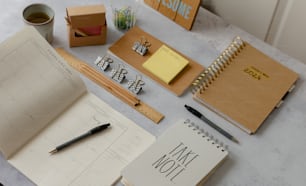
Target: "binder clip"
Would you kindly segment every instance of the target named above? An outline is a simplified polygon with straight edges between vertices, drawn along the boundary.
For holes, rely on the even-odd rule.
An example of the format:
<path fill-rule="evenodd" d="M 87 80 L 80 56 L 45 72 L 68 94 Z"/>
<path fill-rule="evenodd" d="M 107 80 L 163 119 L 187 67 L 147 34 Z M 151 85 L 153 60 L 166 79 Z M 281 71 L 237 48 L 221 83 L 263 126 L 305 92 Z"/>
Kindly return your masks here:
<path fill-rule="evenodd" d="M 129 72 L 122 66 L 124 65 L 118 64 L 118 68 L 117 69 L 113 69 L 111 72 L 111 75 L 112 79 L 113 79 L 118 82 L 120 83 L 125 79 L 126 75 Z"/>
<path fill-rule="evenodd" d="M 152 45 L 143 37 L 141 37 L 140 41 L 136 41 L 132 47 L 133 50 L 139 54 L 143 56 L 148 52 L 148 48 Z"/>
<path fill-rule="evenodd" d="M 106 71 L 109 67 L 111 62 L 112 64 L 113 62 L 113 61 L 110 57 L 105 55 L 106 56 L 100 57 L 102 56 L 98 56 L 94 63 L 96 64 L 94 65 L 97 65 L 101 70 Z"/>
<path fill-rule="evenodd" d="M 145 82 L 141 80 L 141 76 L 137 75 L 136 74 L 136 79 L 134 80 L 129 80 L 128 85 L 128 89 L 134 93 L 137 94 L 140 92 L 145 84 Z"/>

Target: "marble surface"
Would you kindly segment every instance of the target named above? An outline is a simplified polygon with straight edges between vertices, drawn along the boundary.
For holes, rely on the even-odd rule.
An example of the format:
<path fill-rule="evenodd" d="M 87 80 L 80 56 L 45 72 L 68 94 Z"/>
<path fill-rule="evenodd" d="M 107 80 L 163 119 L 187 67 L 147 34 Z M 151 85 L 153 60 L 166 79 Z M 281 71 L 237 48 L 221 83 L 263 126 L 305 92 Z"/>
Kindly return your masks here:
<path fill-rule="evenodd" d="M 168 126 L 174 124 L 178 118 L 190 118 L 205 129 L 215 137 L 226 144 L 230 153 L 229 157 L 225 162 L 205 184 L 211 186 L 249 186 L 253 185 L 270 186 L 301 186 L 306 184 L 305 174 L 306 170 L 306 123 L 306 85 L 305 81 L 306 75 L 306 66 L 297 60 L 268 45 L 251 35 L 233 25 L 228 24 L 218 17 L 201 8 L 191 31 L 186 30 L 141 3 L 139 8 L 137 25 L 153 35 L 204 66 L 208 66 L 228 45 L 234 36 L 239 35 L 244 39 L 263 52 L 299 73 L 300 77 L 295 90 L 290 95 L 280 109 L 274 111 L 255 135 L 250 136 L 212 112 L 192 100 L 192 95 L 189 91 L 181 97 L 177 97 L 148 78 L 144 77 L 146 84 L 143 94 L 138 97 L 165 115 L 165 119 L 157 125 L 110 94 L 86 78 L 82 76 L 89 90 L 123 114 L 156 136 L 160 135 Z M 55 11 L 55 28 L 53 46 L 65 48 L 78 57 L 92 65 L 97 56 L 105 54 L 108 47 L 124 33 L 115 29 L 111 21 L 111 10 L 108 1 L 89 0 L 83 1 L 61 0 L 46 0 L 41 1 L 51 6 Z M 66 24 L 64 20 L 65 8 L 69 6 L 102 3 L 106 4 L 107 10 L 108 30 L 107 45 L 72 48 L 68 47 L 66 28 Z M 0 42 L 4 40 L 22 28 L 24 24 L 21 15 L 22 9 L 36 0 L 3 0 L 0 9 Z M 0 154 L 0 182 L 7 186 L 34 186 L 32 182 L 15 169 Z M 228 131 L 240 141 L 239 145 L 228 140 L 196 118 L 189 114 L 184 108 L 183 104 L 189 104 L 198 109 L 223 128 Z M 129 69 L 132 75 L 137 73 L 133 69 Z"/>

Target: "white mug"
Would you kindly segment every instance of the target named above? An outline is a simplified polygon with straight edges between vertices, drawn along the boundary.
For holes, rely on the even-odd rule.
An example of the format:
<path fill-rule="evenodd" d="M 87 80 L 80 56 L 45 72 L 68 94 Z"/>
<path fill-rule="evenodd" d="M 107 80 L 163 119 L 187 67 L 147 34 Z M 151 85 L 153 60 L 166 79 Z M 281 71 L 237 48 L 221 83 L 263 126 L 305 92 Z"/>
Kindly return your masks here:
<path fill-rule="evenodd" d="M 23 9 L 23 17 L 24 21 L 26 24 L 34 26 L 45 39 L 50 43 L 52 43 L 53 39 L 53 34 L 54 16 L 55 14 L 53 10 L 48 5 L 44 4 L 32 4 Z"/>

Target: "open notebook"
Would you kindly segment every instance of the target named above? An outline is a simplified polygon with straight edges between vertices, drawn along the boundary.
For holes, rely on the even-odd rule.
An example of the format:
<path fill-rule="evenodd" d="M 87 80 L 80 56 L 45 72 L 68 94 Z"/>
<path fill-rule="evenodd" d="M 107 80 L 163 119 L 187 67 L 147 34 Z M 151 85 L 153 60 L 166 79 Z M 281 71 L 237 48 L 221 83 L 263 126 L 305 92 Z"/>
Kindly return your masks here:
<path fill-rule="evenodd" d="M 193 98 L 225 118 L 245 131 L 251 134 L 256 132 L 258 128 L 262 125 L 264 121 L 275 108 L 280 106 L 288 92 L 292 90 L 298 78 L 298 74 L 263 53 L 238 37 L 236 37 L 227 49 L 202 73 L 194 83 L 194 94 Z"/>
<path fill-rule="evenodd" d="M 155 141 L 154 137 L 127 118 L 113 109 L 94 95 L 89 93 L 80 78 L 39 34 L 33 27 L 27 27 L 0 45 L 0 116 L 1 120 L 0 129 L 0 149 L 9 162 L 38 185 L 48 186 L 87 185 L 111 185 L 119 178 L 121 169 L 137 156 Z M 110 123 L 111 127 L 103 132 L 82 141 L 54 155 L 50 155 L 49 151 L 66 141 L 80 135 L 99 124 L 100 123 Z"/>
<path fill-rule="evenodd" d="M 122 172 L 122 183 L 128 186 L 183 186 L 200 185 L 204 183 L 207 179 L 225 159 L 229 153 L 224 148 L 211 139 L 205 134 L 206 132 L 194 123 L 187 119 L 188 120 L 180 120 L 171 126 L 158 138 L 156 142 L 152 145 L 138 157 L 127 166 Z"/>

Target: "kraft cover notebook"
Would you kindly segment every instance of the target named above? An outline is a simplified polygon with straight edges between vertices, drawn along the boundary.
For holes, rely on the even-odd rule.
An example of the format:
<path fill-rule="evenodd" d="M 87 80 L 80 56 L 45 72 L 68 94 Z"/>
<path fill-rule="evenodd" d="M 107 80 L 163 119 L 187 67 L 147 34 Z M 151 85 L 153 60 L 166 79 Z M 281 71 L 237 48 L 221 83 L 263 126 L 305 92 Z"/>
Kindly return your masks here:
<path fill-rule="evenodd" d="M 162 41 L 159 40 L 150 34 L 144 31 L 140 27 L 135 26 L 128 31 L 118 40 L 109 48 L 109 52 L 134 68 L 143 74 L 147 75 L 149 77 L 154 80 L 162 86 L 176 95 L 180 96 L 189 88 L 192 83 L 197 77 L 204 69 L 204 67 L 191 59 L 180 52 L 171 47 Z M 143 65 L 161 46 L 166 46 L 187 60 L 188 64 L 169 84 L 165 82 L 158 77 L 154 74 L 144 68 Z M 146 41 L 150 43 L 151 47 L 150 45 L 148 52 L 144 56 L 140 55 L 132 49 L 135 42 L 140 42 L 143 37 Z"/>
<path fill-rule="evenodd" d="M 157 138 L 156 142 L 152 145 L 133 161 L 124 168 L 122 172 L 122 182 L 127 186 L 181 186 L 202 185 L 208 178 L 222 163 L 228 155 L 228 152 L 220 145 L 210 138 L 204 130 L 196 124 L 188 119 L 186 120 L 180 120 L 168 128 L 161 136 Z"/>
<path fill-rule="evenodd" d="M 38 185 L 46 186 L 89 185 L 94 186 L 111 185 L 120 178 L 120 173 L 123 168 L 155 141 L 154 136 L 147 132 L 132 121 L 116 111 L 97 97 L 87 91 L 86 87 L 77 73 L 64 61 L 38 32 L 32 27 L 27 27 L 8 39 L 0 45 L 0 119 L 0 149 L 7 161 Z M 53 155 L 49 153 L 55 147 L 84 133 L 90 129 L 103 123 L 111 123 L 110 127 L 106 130 Z"/>
<path fill-rule="evenodd" d="M 205 70 L 193 84 L 193 98 L 215 112 L 250 134 L 255 133 L 272 111 L 282 103 L 285 95 L 293 89 L 294 85 L 298 78 L 298 74 L 263 53 L 238 37 L 237 37 L 223 53 Z"/>

